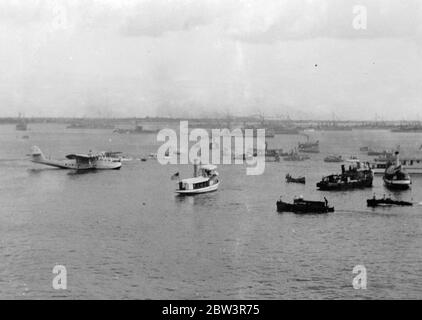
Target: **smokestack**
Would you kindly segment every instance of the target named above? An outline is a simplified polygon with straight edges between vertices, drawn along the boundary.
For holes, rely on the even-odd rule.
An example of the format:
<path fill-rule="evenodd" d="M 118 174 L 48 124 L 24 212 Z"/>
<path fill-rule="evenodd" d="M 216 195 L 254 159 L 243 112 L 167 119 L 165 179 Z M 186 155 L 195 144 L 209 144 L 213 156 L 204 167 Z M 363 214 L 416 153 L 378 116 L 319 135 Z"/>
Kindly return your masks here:
<path fill-rule="evenodd" d="M 194 177 L 197 177 L 198 175 L 198 161 L 196 160 L 194 160 Z"/>
<path fill-rule="evenodd" d="M 400 164 L 399 156 L 399 152 L 397 151 L 395 152 L 396 158 L 396 166 L 397 168 Z"/>
<path fill-rule="evenodd" d="M 345 164 L 341 165 L 342 174 L 346 173 L 345 172 L 345 165 L 343 165 Z"/>

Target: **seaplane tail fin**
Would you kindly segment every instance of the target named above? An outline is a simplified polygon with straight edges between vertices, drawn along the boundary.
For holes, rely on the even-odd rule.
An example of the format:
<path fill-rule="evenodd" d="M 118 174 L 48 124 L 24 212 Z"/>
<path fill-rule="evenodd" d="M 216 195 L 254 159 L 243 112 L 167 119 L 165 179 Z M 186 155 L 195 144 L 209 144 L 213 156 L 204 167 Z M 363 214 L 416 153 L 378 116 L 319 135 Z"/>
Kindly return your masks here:
<path fill-rule="evenodd" d="M 41 161 L 46 159 L 40 148 L 36 146 L 33 146 L 31 149 L 31 155 L 32 161 Z"/>

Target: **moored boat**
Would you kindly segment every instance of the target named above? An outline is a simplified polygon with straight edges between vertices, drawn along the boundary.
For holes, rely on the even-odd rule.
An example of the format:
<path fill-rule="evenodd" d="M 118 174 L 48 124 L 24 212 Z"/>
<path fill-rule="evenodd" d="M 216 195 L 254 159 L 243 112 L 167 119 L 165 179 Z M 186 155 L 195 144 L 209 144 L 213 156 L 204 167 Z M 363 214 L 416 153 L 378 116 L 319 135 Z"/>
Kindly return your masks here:
<path fill-rule="evenodd" d="M 298 148 L 299 152 L 308 153 L 319 153 L 319 141 L 313 142 L 309 142 L 309 141 L 307 142 L 298 144 Z"/>
<path fill-rule="evenodd" d="M 405 157 L 400 157 L 401 166 L 407 173 L 412 175 L 415 174 L 422 174 L 422 156 L 407 156 Z M 377 158 L 370 164 L 375 174 L 384 174 L 389 162 L 395 159 L 390 158 L 386 158 L 382 157 L 383 158 Z"/>
<path fill-rule="evenodd" d="M 399 152 L 395 152 L 396 157 L 395 161 L 391 161 L 387 163 L 387 167 L 385 171 L 383 179 L 386 187 L 392 189 L 405 190 L 409 188 L 411 184 L 411 180 L 409 175 L 405 169 L 403 168 L 399 159 Z"/>
<path fill-rule="evenodd" d="M 394 200 L 389 197 L 390 198 L 385 198 L 385 194 L 383 198 L 377 199 L 374 194 L 374 197 L 370 199 L 367 199 L 367 205 L 368 207 L 385 206 L 411 206 L 414 204 L 411 202 L 404 201 L 398 200 Z"/>
<path fill-rule="evenodd" d="M 377 156 L 390 157 L 394 154 L 391 151 L 387 150 L 379 151 L 371 149 L 368 149 L 367 154 L 369 156 Z"/>
<path fill-rule="evenodd" d="M 299 152 L 308 153 L 319 153 L 319 140 L 314 141 L 310 141 L 309 137 L 310 136 L 305 134 L 307 140 L 305 141 L 307 142 L 298 143 L 298 150 Z"/>
<path fill-rule="evenodd" d="M 313 201 L 305 200 L 301 197 L 294 199 L 292 203 L 283 202 L 281 198 L 276 202 L 277 212 L 291 212 L 299 214 L 318 214 L 323 213 L 334 212 L 334 207 L 330 207 L 328 204 L 328 199 L 324 198 L 325 201 Z"/>
<path fill-rule="evenodd" d="M 287 174 L 285 178 L 286 178 L 286 182 L 291 183 L 300 183 L 304 184 L 306 183 L 306 179 L 305 177 L 301 177 L 295 178 L 293 177 L 289 174 Z"/>
<path fill-rule="evenodd" d="M 330 155 L 324 158 L 324 162 L 335 163 L 342 162 L 344 161 L 341 155 Z"/>

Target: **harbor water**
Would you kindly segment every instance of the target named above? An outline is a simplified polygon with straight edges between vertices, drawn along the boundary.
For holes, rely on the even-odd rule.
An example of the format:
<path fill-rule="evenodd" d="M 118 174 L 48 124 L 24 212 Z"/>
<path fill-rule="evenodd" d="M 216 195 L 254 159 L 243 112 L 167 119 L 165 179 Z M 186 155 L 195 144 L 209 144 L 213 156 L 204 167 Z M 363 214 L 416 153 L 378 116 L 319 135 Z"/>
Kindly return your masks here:
<path fill-rule="evenodd" d="M 31 163 L 27 155 L 32 145 L 38 145 L 47 156 L 60 158 L 70 153 L 108 150 L 119 151 L 137 158 L 156 152 L 160 145 L 155 134 L 113 134 L 111 130 L 71 130 L 60 124 L 29 124 L 29 131 L 19 132 L 11 125 L 0 125 L 0 298 L 55 299 L 368 299 L 422 299 L 422 204 L 422 176 L 412 176 L 413 183 L 410 190 L 392 193 L 393 197 L 417 203 L 412 207 L 367 209 L 366 200 L 375 193 L 379 196 L 393 192 L 384 189 L 381 176 L 375 176 L 373 188 L 351 191 L 321 192 L 315 186 L 322 176 L 340 171 L 340 164 L 322 162 L 328 154 L 342 154 L 345 158 L 355 155 L 364 160 L 368 157 L 358 149 L 366 145 L 378 149 L 392 148 L 399 145 L 402 150 L 417 150 L 422 142 L 422 133 L 392 133 L 386 130 L 318 131 L 308 133 L 312 139 L 320 141 L 320 152 L 307 161 L 266 163 L 264 175 L 247 176 L 245 165 L 218 165 L 221 182 L 218 192 L 188 197 L 175 196 L 176 181 L 169 178 L 178 171 L 183 178 L 192 176 L 192 165 L 160 165 L 156 160 L 124 162 L 121 170 L 89 172 L 81 174 Z M 276 202 L 281 195 L 287 202 L 300 195 L 311 200 L 321 200 L 326 197 L 336 212 L 322 215 L 299 215 L 276 212 Z M 299 135 L 278 135 L 267 140 L 269 148 L 282 148 L 287 151 L 306 138 Z M 54 265 L 64 265 L 67 271 L 67 290 L 55 290 L 52 285 Z M 367 271 L 367 290 L 353 289 L 353 267 L 363 265 Z M 306 184 L 286 184 L 284 178 L 287 173 L 306 176 Z"/>

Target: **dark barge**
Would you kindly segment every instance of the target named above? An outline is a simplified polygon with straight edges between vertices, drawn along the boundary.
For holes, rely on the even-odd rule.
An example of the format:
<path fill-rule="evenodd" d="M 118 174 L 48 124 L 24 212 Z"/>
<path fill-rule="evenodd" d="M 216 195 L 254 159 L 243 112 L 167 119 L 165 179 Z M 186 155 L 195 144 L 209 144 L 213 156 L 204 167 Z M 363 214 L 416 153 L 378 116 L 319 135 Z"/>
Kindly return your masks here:
<path fill-rule="evenodd" d="M 299 214 L 303 214 L 307 213 L 312 214 L 318 214 L 323 213 L 334 212 L 334 207 L 328 206 L 328 201 L 313 201 L 305 200 L 302 198 L 297 198 L 299 199 L 294 199 L 293 203 L 287 203 L 282 201 L 281 199 L 276 203 L 278 212 L 291 212 Z"/>
<path fill-rule="evenodd" d="M 387 206 L 411 206 L 414 204 L 411 202 L 397 200 L 394 200 L 390 198 L 386 198 L 376 199 L 374 195 L 374 197 L 370 199 L 367 199 L 367 205 L 368 207 Z"/>

